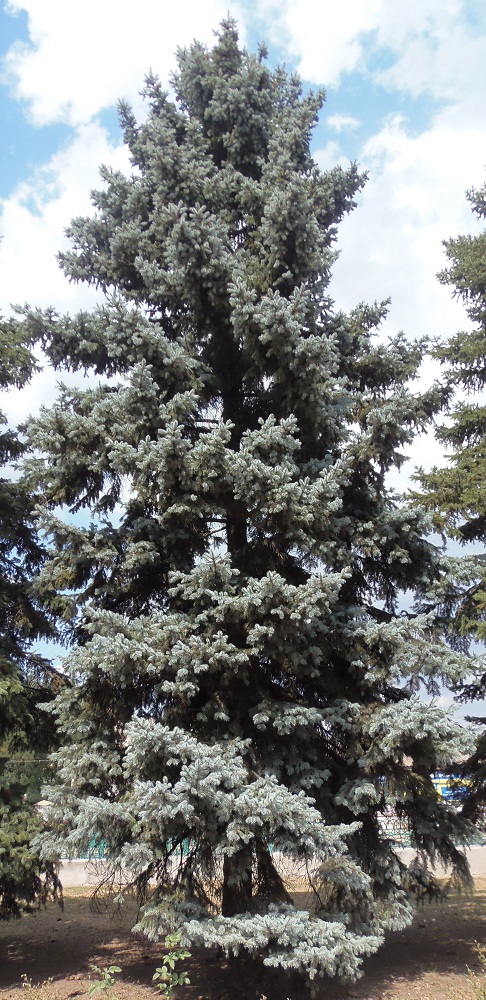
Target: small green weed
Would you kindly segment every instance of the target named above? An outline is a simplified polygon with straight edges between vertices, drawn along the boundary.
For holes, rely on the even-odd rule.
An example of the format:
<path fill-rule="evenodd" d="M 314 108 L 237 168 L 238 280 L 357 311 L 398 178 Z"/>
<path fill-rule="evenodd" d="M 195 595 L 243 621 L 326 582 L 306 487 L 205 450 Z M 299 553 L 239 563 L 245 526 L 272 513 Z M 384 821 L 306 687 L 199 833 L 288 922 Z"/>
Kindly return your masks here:
<path fill-rule="evenodd" d="M 123 970 L 118 966 L 114 965 L 105 968 L 94 965 L 90 965 L 90 969 L 99 976 L 93 981 L 88 990 L 88 998 L 99 992 L 105 993 L 110 1000 L 118 1000 L 117 994 L 113 992 L 115 985 L 115 975 Z"/>
<path fill-rule="evenodd" d="M 166 942 L 167 952 L 163 957 L 161 966 L 157 968 L 152 978 L 156 984 L 156 988 L 166 1000 L 171 1000 L 175 990 L 178 986 L 190 984 L 190 979 L 184 971 L 178 972 L 175 971 L 176 963 L 190 957 L 191 953 L 182 949 L 178 946 L 180 942 L 180 932 L 172 935 L 167 935 Z"/>
<path fill-rule="evenodd" d="M 476 942 L 479 961 L 481 966 L 481 973 L 479 974 L 475 972 L 468 967 L 469 981 L 475 996 L 476 1000 L 486 1000 L 486 949 L 482 947 Z"/>
<path fill-rule="evenodd" d="M 35 985 L 27 975 L 23 974 L 21 978 L 23 987 L 28 991 L 28 996 L 29 1000 L 60 1000 L 60 995 L 52 990 L 53 983 L 53 979 L 49 978 Z"/>
<path fill-rule="evenodd" d="M 176 988 L 191 983 L 185 971 L 176 972 L 175 968 L 177 963 L 189 957 L 191 953 L 179 947 L 180 941 L 180 933 L 167 936 L 166 941 L 167 952 L 163 957 L 161 966 L 157 968 L 152 978 L 160 995 L 163 1000 L 172 1000 Z M 91 970 L 98 977 L 92 981 L 88 991 L 89 999 L 98 993 L 104 993 L 107 1000 L 120 1000 L 115 990 L 116 975 L 122 971 L 121 967 L 114 965 L 103 967 L 96 965 L 90 965 Z M 34 984 L 31 979 L 22 975 L 23 985 L 28 990 L 28 1000 L 61 1000 L 59 994 L 52 992 L 52 977 L 38 984 Z"/>

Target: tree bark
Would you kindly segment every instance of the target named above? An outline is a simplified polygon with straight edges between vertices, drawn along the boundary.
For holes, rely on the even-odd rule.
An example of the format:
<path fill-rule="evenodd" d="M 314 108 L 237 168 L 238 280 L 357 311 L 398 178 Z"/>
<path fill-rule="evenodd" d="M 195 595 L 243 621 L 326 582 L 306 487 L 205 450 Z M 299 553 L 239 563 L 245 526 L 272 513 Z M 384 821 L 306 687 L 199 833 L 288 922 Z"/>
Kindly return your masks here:
<path fill-rule="evenodd" d="M 252 897 L 252 853 L 251 848 L 246 847 L 233 856 L 224 856 L 223 876 L 222 916 L 230 916 L 247 912 L 251 909 Z"/>

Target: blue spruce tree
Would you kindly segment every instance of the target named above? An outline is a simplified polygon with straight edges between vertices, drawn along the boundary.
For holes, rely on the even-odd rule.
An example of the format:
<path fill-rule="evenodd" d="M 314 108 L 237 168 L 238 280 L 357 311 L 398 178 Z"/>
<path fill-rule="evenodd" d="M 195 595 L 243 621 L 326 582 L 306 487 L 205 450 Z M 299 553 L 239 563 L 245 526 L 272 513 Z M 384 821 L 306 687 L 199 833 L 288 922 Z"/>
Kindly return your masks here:
<path fill-rule="evenodd" d="M 387 305 L 360 306 L 348 316 L 335 310 L 328 291 L 337 227 L 365 180 L 354 167 L 321 172 L 311 158 L 309 142 L 324 95 L 303 93 L 299 81 L 240 49 L 234 22 L 226 21 L 211 52 L 199 44 L 180 52 L 172 99 L 151 76 L 147 81 L 148 118 L 140 125 L 122 104 L 121 120 L 134 167 L 129 177 L 104 168 L 93 217 L 74 219 L 69 231 L 73 248 L 60 259 L 67 277 L 104 290 L 103 305 L 72 317 L 26 309 L 21 320 L 55 367 L 98 375 L 79 390 L 63 388 L 58 403 L 30 422 L 32 483 L 44 498 L 43 526 L 52 539 L 51 557 L 42 574 L 44 593 L 62 604 L 74 639 L 65 667 L 72 682 L 56 701 L 63 746 L 57 757 L 57 782 L 50 791 L 59 828 L 44 849 L 86 850 L 95 837 L 107 843 L 107 863 L 128 872 L 145 901 L 139 926 L 153 939 L 177 925 L 188 943 L 259 954 L 267 964 L 322 974 L 354 976 L 364 955 L 377 949 L 387 927 L 403 927 L 411 918 L 413 890 L 433 884 L 426 860 L 466 869 L 459 849 L 466 824 L 434 791 L 430 773 L 455 761 L 468 747 L 467 736 L 442 710 L 419 699 L 418 685 L 461 674 L 462 660 L 435 637 L 433 617 L 400 614 L 400 593 L 428 585 L 439 570 L 423 513 L 407 509 L 386 487 L 387 472 L 402 463 L 402 448 L 441 405 L 437 389 L 418 396 L 409 389 L 424 348 L 398 337 L 386 346 L 373 340 Z M 422 863 L 409 872 L 382 829 L 379 815 L 393 807 L 407 826 Z M 295 864 L 304 866 L 315 894 L 313 913 L 296 909 L 285 874 Z M 58 509 L 89 513 L 89 525 L 60 515 Z"/>

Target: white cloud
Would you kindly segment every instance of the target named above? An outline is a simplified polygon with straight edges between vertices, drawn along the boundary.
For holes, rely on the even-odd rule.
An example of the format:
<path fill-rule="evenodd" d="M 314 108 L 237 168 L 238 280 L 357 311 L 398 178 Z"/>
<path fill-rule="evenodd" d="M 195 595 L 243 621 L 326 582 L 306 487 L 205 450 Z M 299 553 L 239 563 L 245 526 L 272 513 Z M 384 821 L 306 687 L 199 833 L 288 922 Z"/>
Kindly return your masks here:
<path fill-rule="evenodd" d="M 93 301 L 94 293 L 81 286 L 69 283 L 60 270 L 55 256 L 66 241 L 62 234 L 74 215 L 91 214 L 90 189 L 101 186 L 99 163 L 105 163 L 125 171 L 130 168 L 126 147 L 112 145 L 105 130 L 97 122 L 80 127 L 73 141 L 54 155 L 48 163 L 38 167 L 30 179 L 19 184 L 9 197 L 0 202 L 0 264 L 2 277 L 0 296 L 0 313 L 8 314 L 10 304 L 29 301 L 41 307 L 55 305 L 60 311 L 74 308 Z"/>
<path fill-rule="evenodd" d="M 2 393 L 0 400 L 0 410 L 6 416 L 9 426 L 14 427 L 24 423 L 30 415 L 37 415 L 42 405 L 49 406 L 55 402 L 58 394 L 58 383 L 61 382 L 72 387 L 80 386 L 85 382 L 83 374 L 77 373 L 63 373 L 62 379 L 45 362 L 41 370 L 35 374 L 28 385 L 22 389 Z"/>
<path fill-rule="evenodd" d="M 480 16 L 477 24 L 472 24 L 468 14 L 473 4 L 456 0 L 445 2 L 415 0 L 407 5 L 391 4 L 386 7 L 386 15 L 378 27 L 377 46 L 389 49 L 396 57 L 389 68 L 375 71 L 375 79 L 386 87 L 408 93 L 416 97 L 425 94 L 454 103 L 459 102 L 463 108 L 469 107 L 476 121 L 481 106 L 476 103 L 478 96 L 484 93 L 486 82 L 486 19 L 484 6 L 478 9 Z M 413 21 L 408 20 L 412 13 Z"/>
<path fill-rule="evenodd" d="M 329 140 L 325 146 L 314 152 L 314 159 L 321 170 L 327 170 L 339 165 L 345 168 L 349 167 L 349 159 L 344 154 L 338 142 L 334 140 Z"/>
<path fill-rule="evenodd" d="M 369 173 L 369 180 L 359 200 L 359 206 L 341 225 L 339 239 L 341 257 L 335 268 L 333 288 L 338 300 L 348 307 L 361 300 L 392 298 L 389 327 L 402 328 L 410 335 L 448 336 L 466 322 L 464 307 L 452 299 L 450 289 L 439 284 L 435 274 L 446 265 L 442 242 L 460 233 L 476 230 L 475 221 L 465 197 L 465 189 L 483 184 L 486 141 L 482 127 L 458 130 L 446 110 L 435 121 L 430 129 L 417 136 L 409 134 L 405 121 L 396 116 L 388 120 L 380 132 L 368 140 L 362 151 L 361 164 Z"/>
<path fill-rule="evenodd" d="M 368 33 L 376 29 L 382 8 L 386 0 L 345 0 L 331 9 L 326 3 L 316 4 L 314 0 L 260 0 L 260 10 L 267 23 L 270 36 L 275 43 L 285 47 L 291 60 L 298 63 L 298 70 L 304 78 L 315 83 L 337 84 L 341 75 L 357 68 L 362 61 L 364 40 Z"/>
<path fill-rule="evenodd" d="M 90 190 L 101 186 L 99 164 L 104 163 L 127 172 L 129 168 L 129 159 L 125 145 L 112 145 L 105 130 L 96 122 L 79 128 L 72 142 L 55 154 L 47 164 L 38 167 L 30 179 L 19 184 L 7 199 L 0 202 L 0 315 L 10 315 L 10 305 L 27 303 L 42 308 L 52 306 L 60 313 L 91 307 L 100 297 L 100 293 L 84 284 L 70 283 L 59 267 L 56 256 L 60 249 L 68 245 L 63 233 L 73 216 L 91 214 Z M 12 426 L 24 421 L 28 414 L 37 412 L 41 404 L 50 404 L 56 397 L 58 376 L 46 365 L 25 389 L 3 394 L 0 406 Z M 75 385 L 79 383 L 81 376 L 63 373 L 62 382 Z"/>
<path fill-rule="evenodd" d="M 328 115 L 326 118 L 326 124 L 337 132 L 348 131 L 352 131 L 357 128 L 359 124 L 359 120 L 351 114 L 338 113 L 336 114 Z"/>
<path fill-rule="evenodd" d="M 455 109 L 445 109 L 435 120 L 430 129 L 418 135 L 410 134 L 405 121 L 399 116 L 390 117 L 379 132 L 367 141 L 362 149 L 361 166 L 369 170 L 369 179 L 354 211 L 344 221 L 339 230 L 340 257 L 334 268 L 331 290 L 338 306 L 348 310 L 359 302 L 392 298 L 388 318 L 381 329 L 384 336 L 403 330 L 408 337 L 448 338 L 458 330 L 468 328 L 469 324 L 464 305 L 452 297 L 452 288 L 438 283 L 437 274 L 447 263 L 443 245 L 444 240 L 482 228 L 475 218 L 465 197 L 466 188 L 483 185 L 486 139 L 482 128 L 459 128 Z M 444 462 L 443 447 L 435 440 L 432 431 L 414 441 L 409 460 L 401 472 L 390 477 L 390 485 L 403 490 L 416 465 L 427 467 Z M 422 389 L 441 377 L 440 367 L 428 360 L 421 376 Z"/>
<path fill-rule="evenodd" d="M 10 0 L 6 8 L 12 12 L 25 11 L 28 16 L 30 44 L 17 43 L 10 48 L 4 63 L 4 74 L 11 83 L 15 97 L 27 102 L 33 122 L 39 125 L 62 121 L 74 126 L 87 122 L 104 108 L 124 97 L 138 106 L 137 96 L 150 67 L 167 82 L 169 72 L 175 68 L 174 52 L 178 46 L 188 46 L 195 38 L 210 45 L 214 42 L 213 31 L 227 14 L 227 0 L 183 0 L 169 5 L 156 0 L 141 0 L 135 5 L 127 0 L 41 0 Z M 238 18 L 238 4 L 232 3 L 232 10 Z"/>
<path fill-rule="evenodd" d="M 407 4 L 393 3 L 388 0 L 344 0 L 330 10 L 327 4 L 316 5 L 315 0 L 260 0 L 259 7 L 262 17 L 267 18 L 270 35 L 276 43 L 284 46 L 291 60 L 296 61 L 302 77 L 314 83 L 337 87 L 343 74 L 358 70 L 390 88 L 406 91 L 415 95 L 427 93 L 441 99 L 451 99 L 458 90 L 479 93 L 486 79 L 486 20 L 484 6 L 480 0 L 408 0 Z M 376 64 L 380 57 L 392 62 L 386 70 Z"/>

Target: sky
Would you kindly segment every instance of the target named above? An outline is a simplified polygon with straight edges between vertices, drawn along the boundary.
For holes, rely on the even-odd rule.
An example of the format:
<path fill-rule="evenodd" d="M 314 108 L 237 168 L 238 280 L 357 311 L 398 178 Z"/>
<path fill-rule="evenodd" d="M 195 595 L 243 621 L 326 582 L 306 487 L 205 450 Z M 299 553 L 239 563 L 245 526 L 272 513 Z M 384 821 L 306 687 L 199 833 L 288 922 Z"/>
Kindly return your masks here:
<path fill-rule="evenodd" d="M 442 240 L 478 229 L 464 193 L 484 183 L 486 158 L 486 6 L 482 0 L 409 0 L 406 5 L 383 0 L 255 0 L 240 0 L 229 7 L 239 26 L 241 42 L 253 51 L 261 40 L 268 44 L 270 65 L 281 63 L 300 74 L 306 86 L 324 86 L 328 97 L 314 136 L 313 153 L 321 168 L 356 161 L 370 178 L 354 212 L 342 223 L 331 291 L 340 310 L 360 302 L 392 298 L 384 335 L 401 329 L 409 336 L 447 337 L 467 324 L 464 308 L 435 277 L 445 263 Z M 115 111 L 117 98 L 127 99 L 140 117 L 144 112 L 140 95 L 145 75 L 151 68 L 166 83 L 175 67 L 175 50 L 196 38 L 211 46 L 213 33 L 228 10 L 228 0 L 139 0 L 136 6 L 123 0 L 10 0 L 0 5 L 0 312 L 8 316 L 12 302 L 54 307 L 62 313 L 93 304 L 96 292 L 67 282 L 57 264 L 56 254 L 66 243 L 64 231 L 73 216 L 91 212 L 90 190 L 99 185 L 98 167 L 103 163 L 129 170 Z M 15 424 L 55 394 L 53 374 L 45 370 L 24 393 L 11 393 L 4 407 Z M 441 458 L 434 443 L 418 446 L 418 458 Z"/>

